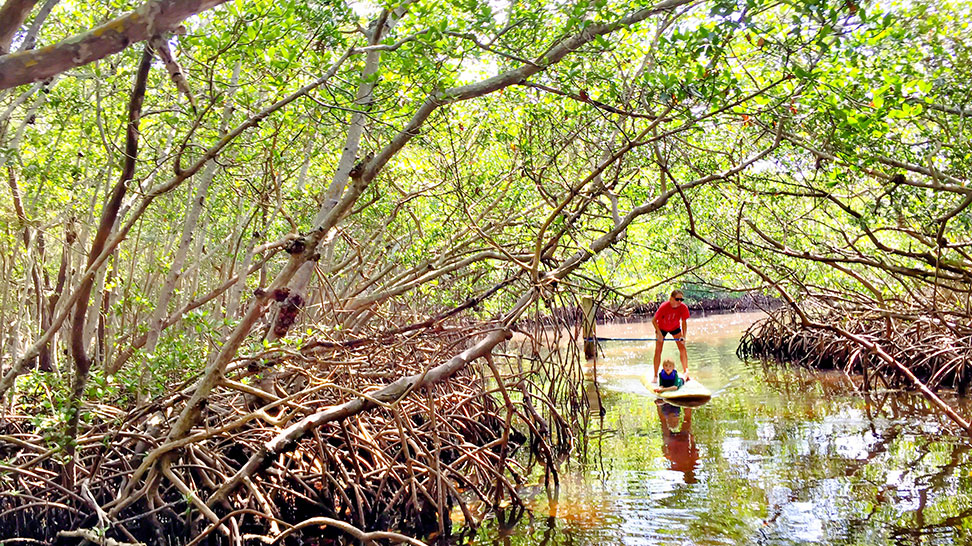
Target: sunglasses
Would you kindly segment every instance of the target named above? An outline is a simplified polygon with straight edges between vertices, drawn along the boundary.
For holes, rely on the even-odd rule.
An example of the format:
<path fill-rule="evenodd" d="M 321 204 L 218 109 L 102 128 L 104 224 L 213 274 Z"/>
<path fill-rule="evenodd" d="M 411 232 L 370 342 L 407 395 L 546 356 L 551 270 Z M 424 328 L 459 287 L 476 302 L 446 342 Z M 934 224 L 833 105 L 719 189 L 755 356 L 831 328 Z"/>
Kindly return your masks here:
<path fill-rule="evenodd" d="M 684 298 L 674 298 L 675 300 L 680 302 L 684 301 Z"/>

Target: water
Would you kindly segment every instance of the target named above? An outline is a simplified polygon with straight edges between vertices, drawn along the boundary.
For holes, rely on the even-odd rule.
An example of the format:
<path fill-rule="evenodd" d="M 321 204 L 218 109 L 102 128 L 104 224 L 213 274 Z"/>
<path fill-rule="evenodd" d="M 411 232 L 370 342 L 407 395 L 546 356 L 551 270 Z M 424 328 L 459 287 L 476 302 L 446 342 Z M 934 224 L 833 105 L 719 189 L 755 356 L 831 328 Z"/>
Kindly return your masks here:
<path fill-rule="evenodd" d="M 758 316 L 752 313 L 690 319 L 688 331 L 689 373 L 713 390 L 713 400 L 694 410 L 658 405 L 642 385 L 639 377 L 652 368 L 653 342 L 605 342 L 595 370 L 605 412 L 603 421 L 593 417 L 587 461 L 565 469 L 559 502 L 548 502 L 542 494 L 532 501 L 530 514 L 511 528 L 499 531 L 497 525 L 486 525 L 474 539 L 478 544 L 599 546 L 763 544 L 972 544 L 972 445 L 919 396 L 901 392 L 858 393 L 852 379 L 839 373 L 821 373 L 741 362 L 734 354 L 740 332 Z M 599 337 L 654 337 L 650 323 L 598 325 Z M 663 357 L 678 361 L 677 347 L 668 341 Z M 969 408 L 959 400 L 949 400 L 969 416 Z"/>

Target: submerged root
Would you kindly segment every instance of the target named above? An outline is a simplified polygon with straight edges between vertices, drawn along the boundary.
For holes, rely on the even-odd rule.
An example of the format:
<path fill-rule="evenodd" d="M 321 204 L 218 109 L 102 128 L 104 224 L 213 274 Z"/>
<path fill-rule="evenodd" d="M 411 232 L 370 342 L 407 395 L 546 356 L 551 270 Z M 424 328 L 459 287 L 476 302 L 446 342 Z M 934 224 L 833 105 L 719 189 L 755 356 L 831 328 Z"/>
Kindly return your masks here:
<path fill-rule="evenodd" d="M 832 311 L 814 319 L 819 323 L 839 325 L 844 330 L 882 350 L 931 390 L 952 389 L 963 396 L 967 394 L 972 376 L 968 363 L 972 357 L 972 328 L 958 321 L 950 321 L 920 310 L 902 310 L 893 318 L 863 313 L 849 315 Z M 914 388 L 913 382 L 898 368 L 852 339 L 831 330 L 805 327 L 796 314 L 784 309 L 753 325 L 743 334 L 737 352 L 741 358 L 764 358 L 797 364 L 816 369 L 834 369 L 864 377 L 864 388 Z"/>

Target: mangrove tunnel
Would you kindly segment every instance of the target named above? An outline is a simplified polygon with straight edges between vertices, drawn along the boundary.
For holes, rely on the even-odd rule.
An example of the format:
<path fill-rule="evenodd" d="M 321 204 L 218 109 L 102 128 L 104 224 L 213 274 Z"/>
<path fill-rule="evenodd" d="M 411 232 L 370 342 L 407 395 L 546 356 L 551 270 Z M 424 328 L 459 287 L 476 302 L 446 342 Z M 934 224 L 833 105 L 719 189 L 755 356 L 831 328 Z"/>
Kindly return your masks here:
<path fill-rule="evenodd" d="M 0 544 L 126 546 L 408 544 L 935 544 L 972 543 L 969 385 L 972 348 L 972 65 L 970 0 L 875 2 L 860 0 L 307 0 L 118 0 L 97 5 L 71 0 L 0 0 L 0 406 Z M 656 367 L 707 394 L 695 405 L 678 404 L 680 386 L 662 387 Z"/>

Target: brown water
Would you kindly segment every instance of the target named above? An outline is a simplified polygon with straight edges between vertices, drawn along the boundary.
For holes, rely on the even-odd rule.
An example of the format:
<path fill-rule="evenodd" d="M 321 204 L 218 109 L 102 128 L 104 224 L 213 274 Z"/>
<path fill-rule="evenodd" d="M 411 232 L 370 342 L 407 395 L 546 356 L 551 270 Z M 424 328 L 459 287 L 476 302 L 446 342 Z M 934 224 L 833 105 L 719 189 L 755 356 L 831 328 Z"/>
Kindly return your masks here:
<path fill-rule="evenodd" d="M 653 342 L 604 342 L 595 373 L 605 412 L 603 420 L 592 418 L 587 461 L 565 469 L 560 499 L 554 504 L 538 493 L 527 517 L 502 532 L 496 524 L 484 526 L 473 540 L 478 544 L 568 546 L 703 544 L 972 544 L 972 445 L 919 396 L 897 392 L 858 393 L 851 378 L 838 373 L 823 374 L 741 361 L 734 355 L 739 334 L 759 315 L 735 314 L 690 319 L 688 332 L 689 372 L 715 393 L 710 403 L 693 410 L 658 405 L 638 380 L 652 366 Z M 599 337 L 654 337 L 650 323 L 598 325 Z M 679 361 L 675 344 L 667 342 L 664 357 Z M 950 400 L 969 416 L 968 404 Z"/>

